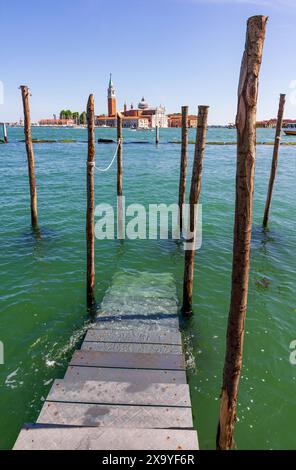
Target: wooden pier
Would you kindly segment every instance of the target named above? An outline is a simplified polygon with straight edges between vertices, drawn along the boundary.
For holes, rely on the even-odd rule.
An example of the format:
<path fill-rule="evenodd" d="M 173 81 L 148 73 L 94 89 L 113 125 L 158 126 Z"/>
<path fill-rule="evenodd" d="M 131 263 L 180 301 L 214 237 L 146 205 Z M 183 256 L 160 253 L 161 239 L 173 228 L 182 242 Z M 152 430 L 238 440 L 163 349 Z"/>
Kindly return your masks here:
<path fill-rule="evenodd" d="M 111 450 L 163 450 L 198 450 L 197 432 L 193 428 L 190 394 L 186 378 L 186 365 L 182 348 L 182 338 L 179 329 L 178 309 L 174 281 L 169 274 L 135 273 L 121 273 L 116 276 L 112 285 L 105 296 L 96 320 L 88 329 L 80 350 L 75 351 L 63 380 L 55 380 L 35 424 L 23 426 L 13 449 L 50 450 L 60 449 Z"/>

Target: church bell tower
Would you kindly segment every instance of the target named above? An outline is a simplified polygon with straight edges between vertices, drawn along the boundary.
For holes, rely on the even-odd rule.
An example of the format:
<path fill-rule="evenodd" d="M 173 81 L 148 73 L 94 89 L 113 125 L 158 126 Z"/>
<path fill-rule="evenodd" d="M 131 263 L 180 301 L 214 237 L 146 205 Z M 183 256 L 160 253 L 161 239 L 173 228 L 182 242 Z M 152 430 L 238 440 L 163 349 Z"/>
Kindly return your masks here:
<path fill-rule="evenodd" d="M 110 72 L 110 76 L 108 90 L 108 116 L 110 116 L 114 117 L 116 114 L 116 98 L 115 91 L 112 80 L 112 75 Z"/>

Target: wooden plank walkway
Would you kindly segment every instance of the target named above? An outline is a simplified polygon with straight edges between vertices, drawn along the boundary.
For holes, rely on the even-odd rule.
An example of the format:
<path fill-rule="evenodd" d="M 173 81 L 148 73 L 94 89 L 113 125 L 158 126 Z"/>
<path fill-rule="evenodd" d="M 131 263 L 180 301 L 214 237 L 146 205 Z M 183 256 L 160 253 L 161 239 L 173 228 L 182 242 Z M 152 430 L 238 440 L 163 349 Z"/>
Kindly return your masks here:
<path fill-rule="evenodd" d="M 197 432 L 193 428 L 189 388 L 186 381 L 186 369 L 182 348 L 182 342 L 178 321 L 176 295 L 169 276 L 144 274 L 119 276 L 106 294 L 96 321 L 88 329 L 80 350 L 74 352 L 72 359 L 63 380 L 55 380 L 40 413 L 36 424 L 23 426 L 13 449 L 86 449 L 119 450 L 151 449 L 156 450 L 198 450 Z"/>

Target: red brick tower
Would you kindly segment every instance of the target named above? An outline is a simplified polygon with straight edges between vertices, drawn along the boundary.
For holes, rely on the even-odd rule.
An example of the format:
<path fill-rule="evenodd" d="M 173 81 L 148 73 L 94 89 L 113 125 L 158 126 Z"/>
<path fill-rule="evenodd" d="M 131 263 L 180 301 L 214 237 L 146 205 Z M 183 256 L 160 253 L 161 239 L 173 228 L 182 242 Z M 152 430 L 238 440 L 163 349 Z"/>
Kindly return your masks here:
<path fill-rule="evenodd" d="M 116 98 L 115 91 L 112 80 L 112 74 L 110 74 L 110 77 L 108 91 L 108 116 L 110 116 L 114 117 L 116 114 Z"/>

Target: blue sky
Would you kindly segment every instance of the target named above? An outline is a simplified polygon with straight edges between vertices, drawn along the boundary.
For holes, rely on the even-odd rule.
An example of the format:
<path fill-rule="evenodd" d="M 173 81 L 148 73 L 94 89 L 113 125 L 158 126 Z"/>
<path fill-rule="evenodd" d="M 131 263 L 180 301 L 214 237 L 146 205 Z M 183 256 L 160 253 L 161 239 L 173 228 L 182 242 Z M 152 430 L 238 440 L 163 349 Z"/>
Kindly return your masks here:
<path fill-rule="evenodd" d="M 245 39 L 245 27 L 247 18 L 255 14 L 269 15 L 269 19 L 260 78 L 258 119 L 276 116 L 279 93 L 288 93 L 285 117 L 296 118 L 296 102 L 291 83 L 296 80 L 296 0 L 73 0 L 26 0 L 0 0 L 0 32 L 1 46 L 0 79 L 4 86 L 4 104 L 0 104 L 0 120 L 18 120 L 22 114 L 19 84 L 27 84 L 31 90 L 31 111 L 33 120 L 50 117 L 64 108 L 83 111 L 89 93 L 95 93 L 96 113 L 106 112 L 106 90 L 109 72 L 113 73 L 119 107 L 122 108 L 124 100 L 137 104 L 143 94 L 151 105 L 164 104 L 169 112 L 179 111 L 181 105 L 188 104 L 192 113 L 196 113 L 198 104 L 210 105 L 209 123 L 222 123 L 233 122 L 235 118 L 237 85 L 240 65 Z"/>

